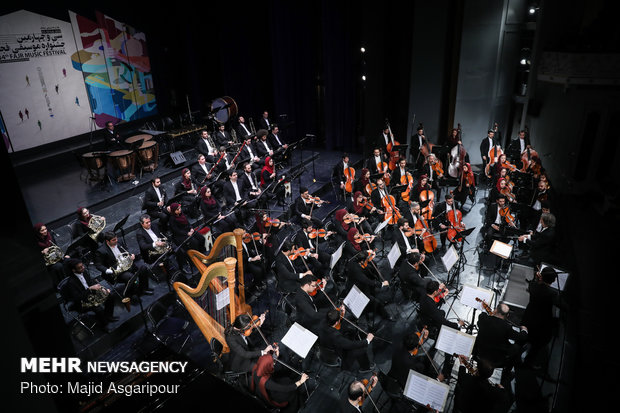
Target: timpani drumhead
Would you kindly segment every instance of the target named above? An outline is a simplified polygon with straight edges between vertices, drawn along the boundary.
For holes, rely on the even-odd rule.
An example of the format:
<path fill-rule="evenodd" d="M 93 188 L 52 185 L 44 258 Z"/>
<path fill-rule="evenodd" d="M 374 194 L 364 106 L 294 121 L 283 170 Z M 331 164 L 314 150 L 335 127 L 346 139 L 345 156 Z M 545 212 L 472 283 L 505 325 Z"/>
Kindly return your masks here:
<path fill-rule="evenodd" d="M 153 161 L 156 153 L 156 149 L 157 143 L 156 141 L 147 141 L 142 144 L 138 150 L 138 154 L 141 160 L 146 163 Z"/>
<path fill-rule="evenodd" d="M 211 112 L 215 111 L 214 115 L 217 120 L 221 123 L 226 123 L 230 119 L 236 116 L 238 112 L 238 108 L 236 102 L 231 97 L 226 96 L 219 98 L 212 101 L 210 106 Z"/>
<path fill-rule="evenodd" d="M 87 168 L 91 170 L 96 170 L 100 169 L 104 167 L 104 157 L 102 154 L 94 152 L 83 153 L 82 157 Z"/>
<path fill-rule="evenodd" d="M 112 162 L 122 171 L 133 166 L 133 160 L 135 156 L 134 151 L 130 150 L 119 150 L 110 153 L 109 156 Z"/>
<path fill-rule="evenodd" d="M 152 135 L 148 134 L 140 134 L 129 137 L 125 141 L 126 144 L 130 145 L 137 142 L 141 140 L 147 142 L 145 141 L 150 141 L 153 137 Z"/>

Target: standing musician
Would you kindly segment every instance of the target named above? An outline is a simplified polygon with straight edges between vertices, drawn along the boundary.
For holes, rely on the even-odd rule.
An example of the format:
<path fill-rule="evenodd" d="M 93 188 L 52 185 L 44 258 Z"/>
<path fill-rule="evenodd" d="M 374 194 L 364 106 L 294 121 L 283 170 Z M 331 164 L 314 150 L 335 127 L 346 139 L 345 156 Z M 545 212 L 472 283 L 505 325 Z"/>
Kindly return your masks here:
<path fill-rule="evenodd" d="M 258 346 L 253 345 L 254 341 L 252 335 L 256 333 L 252 328 L 254 324 L 252 318 L 246 314 L 241 314 L 236 317 L 233 323 L 225 329 L 225 336 L 226 342 L 230 350 L 228 362 L 228 369 L 234 372 L 250 372 L 253 366 L 260 356 L 267 354 L 273 351 L 279 353 L 278 348 L 268 345 L 262 349 Z M 262 314 L 256 322 L 262 324 L 265 320 L 265 314 Z M 246 336 L 246 331 L 251 331 L 250 335 Z"/>
<path fill-rule="evenodd" d="M 412 148 L 411 155 L 413 158 L 416 171 L 421 171 L 424 163 L 426 159 L 423 153 L 423 148 L 428 148 L 428 141 L 424 134 L 424 129 L 422 124 L 419 124 L 417 128 L 417 133 L 412 138 Z"/>
<path fill-rule="evenodd" d="M 325 316 L 326 321 L 323 325 L 319 333 L 319 344 L 323 347 L 330 349 L 337 353 L 341 359 L 341 369 L 349 371 L 353 371 L 356 361 L 359 366 L 359 369 L 362 373 L 370 371 L 371 363 L 368 356 L 369 347 L 374 337 L 373 333 L 368 333 L 365 338 L 355 340 L 347 337 L 343 332 L 342 324 L 343 326 L 342 318 L 344 315 L 344 306 L 342 312 L 338 309 L 332 309 L 328 311 Z"/>
<path fill-rule="evenodd" d="M 518 361 L 524 345 L 527 339 L 528 334 L 526 326 L 520 326 L 518 331 L 514 330 L 512 324 L 507 319 L 510 309 L 506 303 L 499 304 L 492 312 L 487 306 L 488 310 L 480 314 L 477 322 L 478 332 L 472 354 L 479 358 L 487 360 L 494 368 L 502 368 L 501 382 L 503 386 L 508 387 L 512 377 L 511 371 Z"/>
<path fill-rule="evenodd" d="M 384 150 L 385 155 L 386 153 L 386 159 L 383 159 L 387 161 L 387 153 L 388 145 L 392 145 L 389 147 L 392 147 L 396 145 L 393 134 L 391 132 L 389 125 L 386 124 L 382 131 L 381 137 L 378 138 L 378 143 L 377 147 L 385 149 Z"/>
<path fill-rule="evenodd" d="M 174 198 L 182 205 L 184 209 L 191 218 L 197 219 L 199 215 L 199 211 L 197 201 L 198 197 L 199 185 L 189 168 L 183 168 L 181 180 L 175 184 Z"/>
<path fill-rule="evenodd" d="M 143 203 L 143 208 L 146 212 L 149 215 L 154 219 L 159 219 L 159 225 L 163 231 L 167 230 L 168 225 L 169 215 L 166 211 L 166 206 L 168 199 L 165 188 L 161 184 L 161 179 L 155 175 L 151 180 L 151 184 L 145 192 Z"/>
<path fill-rule="evenodd" d="M 127 284 L 137 273 L 137 285 L 133 286 L 127 285 L 127 296 L 134 294 L 138 294 L 153 295 L 153 289 L 149 288 L 148 279 L 148 274 L 142 260 L 136 260 L 135 254 L 129 253 L 126 247 L 120 243 L 116 234 L 112 231 L 107 231 L 103 233 L 104 243 L 97 249 L 94 260 L 95 266 L 100 272 L 103 278 L 113 285 L 117 282 L 121 282 Z M 126 261 L 128 268 L 124 268 L 121 266 Z"/>
<path fill-rule="evenodd" d="M 361 413 L 366 397 L 376 385 L 378 381 L 378 377 L 374 374 L 366 386 L 362 381 L 355 380 L 349 385 L 345 397 L 341 398 L 340 403 L 340 413 Z"/>
<path fill-rule="evenodd" d="M 342 155 L 342 159 L 334 168 L 334 177 L 337 181 L 339 187 L 342 192 L 349 196 L 351 196 L 352 191 L 353 183 L 355 179 L 355 169 L 351 167 L 349 157 L 346 153 Z"/>
<path fill-rule="evenodd" d="M 226 207 L 230 212 L 234 207 L 238 207 L 234 213 L 237 220 L 241 225 L 245 225 L 248 218 L 248 213 L 244 207 L 247 205 L 249 198 L 249 188 L 244 185 L 243 182 L 238 179 L 238 172 L 234 169 L 229 172 L 229 180 L 223 184 L 223 195 L 226 203 Z"/>
<path fill-rule="evenodd" d="M 520 167 L 521 170 L 524 166 L 521 162 L 521 155 L 527 148 L 532 149 L 530 139 L 525 130 L 520 130 L 517 138 L 512 140 L 509 146 L 506 151 L 510 157 L 513 163 L 517 163 Z"/>
<path fill-rule="evenodd" d="M 495 159 L 489 159 L 489 152 L 493 147 L 501 145 L 498 142 L 495 137 L 495 132 L 493 129 L 489 129 L 487 133 L 487 137 L 482 140 L 480 146 L 480 150 L 481 158 L 483 163 L 482 166 L 482 170 L 486 169 L 487 164 L 495 162 Z"/>
<path fill-rule="evenodd" d="M 68 273 L 68 279 L 62 288 L 61 294 L 66 298 L 69 308 L 73 308 L 78 311 L 93 311 L 101 328 L 108 334 L 111 330 L 108 324 L 119 320 L 119 318 L 114 316 L 114 300 L 110 295 L 110 290 L 100 284 L 95 282 L 81 260 L 75 258 L 67 259 Z"/>
<path fill-rule="evenodd" d="M 283 244 L 280 251 L 276 256 L 274 260 L 275 264 L 275 273 L 278 284 L 278 288 L 284 292 L 293 293 L 300 287 L 300 283 L 302 278 L 307 275 L 312 275 L 312 271 L 308 269 L 301 270 L 295 263 L 297 259 L 294 254 L 295 250 L 295 246 L 293 242 L 287 239 Z M 296 260 L 292 260 L 294 256 Z"/>
<path fill-rule="evenodd" d="M 315 228 L 323 228 L 323 224 L 321 220 L 312 216 L 312 212 L 323 204 L 323 201 L 316 197 L 311 196 L 308 191 L 308 187 L 300 187 L 300 197 L 295 200 L 293 212 L 295 216 L 300 220 L 307 219 L 313 222 Z"/>
<path fill-rule="evenodd" d="M 362 249 L 349 260 L 346 267 L 347 280 L 344 293 L 348 293 L 355 284 L 370 300 L 367 310 L 379 315 L 385 320 L 394 322 L 394 318 L 385 308 L 394 296 L 389 286 L 389 282 L 382 277 L 378 272 L 372 261 L 375 252 Z"/>
<path fill-rule="evenodd" d="M 206 156 L 208 163 L 213 163 L 216 161 L 217 151 L 218 153 L 217 147 L 211 138 L 207 130 L 202 130 L 200 138 L 198 140 L 197 146 L 196 148 L 198 153 Z"/>

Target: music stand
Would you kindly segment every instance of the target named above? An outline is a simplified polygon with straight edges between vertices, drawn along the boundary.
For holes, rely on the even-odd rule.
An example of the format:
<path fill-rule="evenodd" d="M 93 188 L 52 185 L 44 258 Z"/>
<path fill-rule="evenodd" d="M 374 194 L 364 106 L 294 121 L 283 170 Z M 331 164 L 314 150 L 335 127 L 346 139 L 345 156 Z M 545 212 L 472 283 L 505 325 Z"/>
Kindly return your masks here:
<path fill-rule="evenodd" d="M 462 237 L 458 252 L 459 258 L 457 264 L 454 266 L 452 268 L 448 274 L 447 285 L 452 285 L 456 278 L 456 285 L 460 284 L 460 273 L 464 267 L 466 262 L 466 259 L 463 252 L 464 245 L 466 242 L 469 243 L 466 239 L 467 235 L 468 236 L 474 231 L 476 227 L 472 227 L 474 228 L 466 229 L 461 231 L 455 230 L 457 234 L 456 237 Z"/>
<path fill-rule="evenodd" d="M 114 226 L 113 231 L 115 233 L 120 230 L 123 241 L 124 244 L 127 245 L 125 239 L 125 234 L 123 228 L 127 221 L 130 215 L 131 214 L 128 214 L 122 219 Z"/>

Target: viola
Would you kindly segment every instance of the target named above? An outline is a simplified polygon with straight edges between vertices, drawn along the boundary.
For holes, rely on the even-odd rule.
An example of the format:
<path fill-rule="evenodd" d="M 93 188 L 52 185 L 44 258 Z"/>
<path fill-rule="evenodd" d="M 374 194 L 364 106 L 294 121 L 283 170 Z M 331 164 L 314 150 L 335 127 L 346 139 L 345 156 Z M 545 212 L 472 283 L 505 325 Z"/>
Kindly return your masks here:
<path fill-rule="evenodd" d="M 333 232 L 331 231 L 327 231 L 324 229 L 314 229 L 316 230 L 312 230 L 308 235 L 310 239 L 314 239 L 318 237 L 321 238 L 323 238 L 329 235 L 333 234 Z"/>
<path fill-rule="evenodd" d="M 431 158 L 431 168 L 438 178 L 442 178 L 444 174 L 443 166 L 441 161 L 435 158 Z"/>
<path fill-rule="evenodd" d="M 244 232 L 243 239 L 242 237 L 244 243 L 248 243 L 254 241 L 260 241 L 260 240 L 262 236 L 259 232 L 255 232 L 251 234 L 247 232 L 245 234 Z"/>
<path fill-rule="evenodd" d="M 362 199 L 362 201 L 358 203 L 358 206 L 362 208 L 368 208 L 366 209 L 371 210 L 376 207 L 374 205 L 367 197 L 363 196 Z"/>
<path fill-rule="evenodd" d="M 512 193 L 510 189 L 511 188 L 505 187 L 500 190 L 500 192 L 501 194 L 507 197 L 509 202 L 516 202 L 516 198 L 515 197 Z"/>
<path fill-rule="evenodd" d="M 453 207 L 452 212 L 447 214 L 447 217 L 451 225 L 446 234 L 448 239 L 452 242 L 458 242 L 462 241 L 462 237 L 457 236 L 457 231 L 461 231 L 467 229 L 462 221 L 462 212 Z"/>
<path fill-rule="evenodd" d="M 442 300 L 449 294 L 449 290 L 445 287 L 439 292 L 441 293 L 438 294 L 433 298 L 436 303 L 438 303 Z"/>
<path fill-rule="evenodd" d="M 326 283 L 323 279 L 319 279 L 317 282 L 317 286 L 316 289 L 309 293 L 310 296 L 315 296 L 319 291 L 324 289 L 326 285 Z"/>
<path fill-rule="evenodd" d="M 506 161 L 499 165 L 503 168 L 507 168 L 506 169 L 512 172 L 516 171 L 518 168 L 514 165 Z"/>
<path fill-rule="evenodd" d="M 372 192 L 373 191 L 377 189 L 377 184 L 375 183 L 370 182 L 366 185 L 365 189 L 368 195 L 369 193 L 369 196 Z"/>
<path fill-rule="evenodd" d="M 418 332 L 414 333 L 418 336 L 419 340 L 418 343 L 414 349 L 408 352 L 413 356 L 417 355 L 419 348 L 423 345 L 424 341 L 428 338 L 429 332 L 427 328 L 427 326 L 423 326 L 422 332 Z"/>
<path fill-rule="evenodd" d="M 343 218 L 343 222 L 347 224 L 352 223 L 350 222 L 357 223 L 358 223 L 362 221 L 363 219 L 364 218 L 357 215 L 356 214 L 348 213 Z"/>
<path fill-rule="evenodd" d="M 532 158 L 535 157 L 539 158 L 538 154 L 535 150 L 528 147 L 528 148 L 525 149 L 521 155 L 522 168 L 521 169 L 522 172 L 527 172 L 528 168 L 530 168 L 533 161 Z"/>

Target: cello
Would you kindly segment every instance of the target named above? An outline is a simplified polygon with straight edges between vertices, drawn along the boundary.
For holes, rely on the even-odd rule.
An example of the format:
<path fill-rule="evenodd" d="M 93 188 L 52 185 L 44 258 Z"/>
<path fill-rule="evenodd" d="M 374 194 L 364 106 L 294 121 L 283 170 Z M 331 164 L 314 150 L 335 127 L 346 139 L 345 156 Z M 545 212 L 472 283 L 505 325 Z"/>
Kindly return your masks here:
<path fill-rule="evenodd" d="M 401 144 L 395 140 L 388 120 L 386 118 L 386 125 L 389 131 L 390 137 L 390 142 L 388 143 L 386 148 L 389 156 L 388 166 L 390 171 L 392 171 L 396 168 L 396 164 L 397 164 L 400 158 L 400 154 L 398 150 L 395 150 L 394 146 L 398 146 Z"/>
<path fill-rule="evenodd" d="M 382 199 L 382 204 L 384 208 L 385 213 L 384 217 L 384 221 L 388 221 L 389 224 L 396 224 L 401 217 L 402 216 L 399 210 L 395 204 L 395 199 L 393 195 L 387 194 Z"/>
<path fill-rule="evenodd" d="M 447 214 L 447 218 L 451 224 L 451 228 L 448 229 L 446 236 L 450 242 L 458 242 L 462 241 L 462 237 L 458 236 L 458 232 L 465 230 L 466 228 L 462 220 L 462 213 L 453 206 L 451 215 L 450 213 Z"/>
<path fill-rule="evenodd" d="M 489 149 L 488 156 L 489 160 L 486 166 L 485 167 L 485 175 L 489 178 L 491 178 L 491 168 L 498 160 L 500 158 L 498 157 L 504 153 L 499 145 L 496 145 Z"/>
<path fill-rule="evenodd" d="M 345 191 L 348 193 L 352 193 L 353 189 L 353 184 L 355 177 L 355 169 L 349 166 L 348 167 L 344 169 L 344 175 L 346 178 L 345 187 Z"/>
<path fill-rule="evenodd" d="M 437 240 L 431 232 L 425 219 L 423 215 L 421 215 L 414 225 L 415 233 L 421 237 L 424 246 L 424 250 L 429 253 L 432 253 L 437 247 Z"/>

